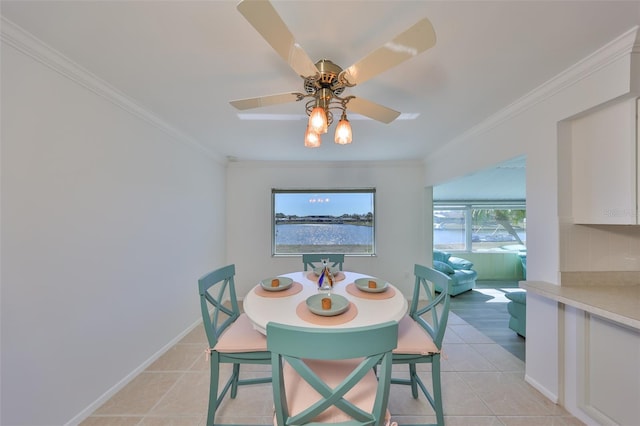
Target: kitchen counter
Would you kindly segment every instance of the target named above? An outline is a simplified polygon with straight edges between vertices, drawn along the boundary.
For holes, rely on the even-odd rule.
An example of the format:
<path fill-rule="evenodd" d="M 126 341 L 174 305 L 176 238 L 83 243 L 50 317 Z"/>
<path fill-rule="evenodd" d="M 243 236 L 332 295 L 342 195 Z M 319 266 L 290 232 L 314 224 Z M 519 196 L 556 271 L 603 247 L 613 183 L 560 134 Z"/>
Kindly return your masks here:
<path fill-rule="evenodd" d="M 599 272 L 594 275 L 590 273 L 572 273 L 562 278 L 563 284 L 562 286 L 540 281 L 520 281 L 520 287 L 528 291 L 619 323 L 640 330 L 640 284 L 634 283 L 627 279 L 616 280 L 611 282 L 611 273 L 606 275 Z"/>

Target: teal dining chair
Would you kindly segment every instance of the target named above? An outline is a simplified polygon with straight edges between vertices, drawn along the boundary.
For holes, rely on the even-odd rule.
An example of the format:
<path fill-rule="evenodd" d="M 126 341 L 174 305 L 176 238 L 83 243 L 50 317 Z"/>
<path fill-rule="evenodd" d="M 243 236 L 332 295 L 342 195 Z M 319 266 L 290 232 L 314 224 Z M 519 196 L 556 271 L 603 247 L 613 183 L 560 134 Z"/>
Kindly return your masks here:
<path fill-rule="evenodd" d="M 397 346 L 398 322 L 390 321 L 383 324 L 353 328 L 312 328 L 291 326 L 272 322 L 267 324 L 267 346 L 272 355 L 273 394 L 275 409 L 274 426 L 306 425 L 383 426 L 391 420 L 387 409 L 392 365 L 392 350 Z M 373 370 L 378 365 L 378 378 Z"/>
<path fill-rule="evenodd" d="M 309 270 L 313 270 L 322 266 L 321 262 L 324 259 L 328 259 L 329 266 L 334 267 L 338 267 L 339 270 L 343 271 L 344 254 L 328 253 L 308 253 L 302 255 L 302 260 L 304 267 L 305 271 Z"/>
<path fill-rule="evenodd" d="M 409 313 L 399 321 L 399 334 L 397 347 L 393 352 L 393 364 L 404 364 L 409 366 L 409 379 L 392 377 L 391 384 L 411 385 L 412 397 L 418 399 L 418 387 L 435 411 L 438 426 L 444 426 L 444 415 L 441 385 L 441 363 L 442 344 L 446 328 L 449 313 L 451 280 L 447 275 L 428 267 L 416 264 L 414 268 L 415 282 Z M 416 364 L 431 363 L 432 392 L 431 394 L 417 373 Z M 444 291 L 435 293 L 436 286 Z"/>
<path fill-rule="evenodd" d="M 229 390 L 231 398 L 236 398 L 238 386 L 265 383 L 271 382 L 271 375 L 263 377 L 240 379 L 240 365 L 245 364 L 262 364 L 269 365 L 271 361 L 271 356 L 267 349 L 266 337 L 254 329 L 251 322 L 245 314 L 240 312 L 237 300 L 234 281 L 235 271 L 235 265 L 228 265 L 208 273 L 198 280 L 201 308 L 204 326 L 209 345 L 207 350 L 210 360 L 210 378 L 209 401 L 207 420 L 207 426 L 219 425 L 215 423 L 216 410 Z M 231 374 L 219 393 L 219 386 L 220 366 L 225 363 L 233 365 Z"/>

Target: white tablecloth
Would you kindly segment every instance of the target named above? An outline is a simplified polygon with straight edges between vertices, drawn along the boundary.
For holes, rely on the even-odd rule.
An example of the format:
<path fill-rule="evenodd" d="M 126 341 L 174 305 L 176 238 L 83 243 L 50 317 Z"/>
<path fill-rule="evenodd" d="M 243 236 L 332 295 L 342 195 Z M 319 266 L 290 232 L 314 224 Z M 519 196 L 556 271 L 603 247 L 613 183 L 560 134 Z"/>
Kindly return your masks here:
<path fill-rule="evenodd" d="M 307 278 L 308 271 L 280 275 L 291 279 L 302 284 L 303 290 L 296 294 L 284 297 L 261 297 L 252 288 L 244 299 L 243 306 L 245 312 L 259 332 L 266 333 L 266 326 L 269 321 L 298 326 L 313 327 L 327 327 L 305 321 L 296 314 L 296 307 L 310 296 L 318 293 L 316 282 Z M 392 320 L 398 321 L 406 314 L 408 307 L 407 301 L 402 293 L 390 284 L 391 288 L 395 289 L 395 294 L 392 298 L 376 300 L 357 297 L 347 292 L 346 287 L 356 279 L 371 276 L 353 272 L 344 271 L 345 279 L 335 283 L 332 293 L 344 296 L 357 307 L 357 314 L 355 318 L 345 323 L 331 326 L 336 328 L 355 327 L 378 324 Z"/>

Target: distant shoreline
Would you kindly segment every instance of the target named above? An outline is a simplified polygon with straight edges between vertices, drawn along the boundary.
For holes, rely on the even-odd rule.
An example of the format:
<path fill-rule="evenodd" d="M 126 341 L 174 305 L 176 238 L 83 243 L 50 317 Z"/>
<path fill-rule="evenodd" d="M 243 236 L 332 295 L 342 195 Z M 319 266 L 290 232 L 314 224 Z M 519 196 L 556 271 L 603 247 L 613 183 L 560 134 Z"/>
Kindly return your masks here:
<path fill-rule="evenodd" d="M 370 221 L 346 221 L 340 218 L 330 219 L 332 220 L 321 221 L 308 219 L 301 219 L 293 221 L 284 220 L 278 219 L 276 221 L 276 226 L 285 225 L 309 225 L 307 224 L 316 225 L 346 225 L 363 226 L 372 227 L 373 223 Z"/>
<path fill-rule="evenodd" d="M 314 253 L 336 253 L 372 255 L 373 254 L 371 245 L 298 245 L 294 244 L 288 245 L 276 245 L 276 254 L 291 254 Z"/>

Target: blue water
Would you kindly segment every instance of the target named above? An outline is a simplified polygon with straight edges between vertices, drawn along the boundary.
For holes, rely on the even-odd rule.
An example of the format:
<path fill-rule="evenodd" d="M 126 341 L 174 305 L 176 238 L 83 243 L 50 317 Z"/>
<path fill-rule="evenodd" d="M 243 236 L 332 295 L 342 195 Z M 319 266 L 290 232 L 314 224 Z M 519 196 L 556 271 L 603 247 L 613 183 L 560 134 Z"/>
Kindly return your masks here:
<path fill-rule="evenodd" d="M 343 224 L 282 224 L 276 226 L 276 245 L 373 245 L 373 227 Z M 464 230 L 452 230 L 434 229 L 434 244 L 458 243 L 464 241 Z M 511 242 L 515 240 L 512 236 L 505 233 L 497 234 L 473 234 L 474 242 L 487 241 Z M 526 231 L 517 231 L 522 240 L 526 242 Z"/>
<path fill-rule="evenodd" d="M 276 225 L 276 245 L 369 245 L 373 244 L 373 227 L 342 224 L 285 224 L 281 225 Z"/>
<path fill-rule="evenodd" d="M 456 230 L 434 229 L 434 244 L 438 244 L 457 243 L 464 242 L 465 238 L 465 234 L 464 230 Z M 497 233 L 493 232 L 477 232 L 472 233 L 472 242 L 512 242 L 517 240 L 505 231 Z M 524 243 L 526 240 L 526 231 L 517 230 L 517 234 Z"/>

